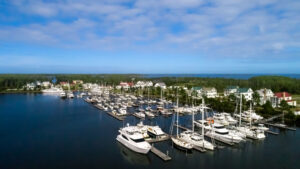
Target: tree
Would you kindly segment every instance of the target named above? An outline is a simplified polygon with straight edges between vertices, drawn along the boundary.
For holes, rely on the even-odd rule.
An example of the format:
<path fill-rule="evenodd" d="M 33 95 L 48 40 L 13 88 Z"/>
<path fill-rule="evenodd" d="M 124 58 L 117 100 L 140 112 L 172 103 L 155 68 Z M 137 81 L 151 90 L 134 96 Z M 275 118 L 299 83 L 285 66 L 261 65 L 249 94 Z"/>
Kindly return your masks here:
<path fill-rule="evenodd" d="M 255 91 L 252 96 L 253 96 L 253 100 L 255 105 L 261 104 L 260 103 L 260 97 L 258 93 L 258 92 Z"/>
<path fill-rule="evenodd" d="M 263 108 L 262 113 L 267 115 L 271 115 L 275 113 L 274 108 L 273 109 L 272 105 L 270 101 L 267 101 L 263 106 Z"/>
<path fill-rule="evenodd" d="M 280 109 L 282 112 L 286 112 L 290 111 L 290 107 L 285 100 L 282 100 L 279 105 L 280 107 Z"/>

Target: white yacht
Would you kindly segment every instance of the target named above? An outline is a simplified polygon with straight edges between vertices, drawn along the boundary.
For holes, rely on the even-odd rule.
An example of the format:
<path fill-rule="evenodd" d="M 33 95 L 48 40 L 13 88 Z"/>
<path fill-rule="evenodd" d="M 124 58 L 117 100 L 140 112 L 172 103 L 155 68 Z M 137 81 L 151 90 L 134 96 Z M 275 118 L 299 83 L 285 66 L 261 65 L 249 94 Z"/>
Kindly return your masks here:
<path fill-rule="evenodd" d="M 140 118 L 144 119 L 145 117 L 145 113 L 141 112 L 137 112 L 133 114 L 135 116 L 139 118 Z"/>
<path fill-rule="evenodd" d="M 118 114 L 123 116 L 127 114 L 127 110 L 124 108 L 119 108 L 118 110 Z"/>
<path fill-rule="evenodd" d="M 42 92 L 45 93 L 50 93 L 59 94 L 63 92 L 64 92 L 62 88 L 54 87 L 52 86 L 51 88 L 47 89 L 43 89 Z"/>
<path fill-rule="evenodd" d="M 229 122 L 230 125 L 234 125 L 237 124 L 238 121 L 235 119 L 228 113 L 222 112 L 224 113 L 220 113 L 225 117 L 225 121 L 226 119 L 228 123 Z"/>
<path fill-rule="evenodd" d="M 210 150 L 214 150 L 214 145 L 211 143 L 205 140 L 204 137 L 203 137 L 199 134 L 192 131 L 185 131 L 181 133 L 180 134 L 180 138 L 184 140 L 189 143 L 190 143 L 194 146 L 200 147 L 203 148 Z"/>
<path fill-rule="evenodd" d="M 143 135 L 139 132 L 130 127 L 124 127 L 126 128 L 121 128 L 119 131 L 120 134 L 118 135 L 116 139 L 125 146 L 131 150 L 135 152 L 143 154 L 147 154 L 151 148 L 151 145 L 147 142 L 144 139 Z"/>
<path fill-rule="evenodd" d="M 66 98 L 66 93 L 65 92 L 61 92 L 60 95 L 61 98 Z"/>
<path fill-rule="evenodd" d="M 154 118 L 155 117 L 155 113 L 154 115 L 153 113 L 149 111 L 145 111 L 146 116 L 148 116 L 150 118 Z"/>
<path fill-rule="evenodd" d="M 238 126 L 240 127 L 236 127 L 235 129 L 242 133 L 246 135 L 247 138 L 256 139 L 264 139 L 265 137 L 264 131 L 263 130 L 255 129 L 250 129 L 249 127 L 243 126 Z"/>
<path fill-rule="evenodd" d="M 213 117 L 214 121 L 217 123 L 221 124 L 225 126 L 228 126 L 229 124 L 230 123 L 226 120 L 224 115 L 219 113 L 215 113 Z"/>
<path fill-rule="evenodd" d="M 147 126 L 147 132 L 150 137 L 157 138 L 164 138 L 168 137 L 166 133 L 165 134 L 159 126 Z"/>
<path fill-rule="evenodd" d="M 208 131 L 204 134 L 206 135 L 217 140 L 218 140 L 231 143 L 239 143 L 244 140 L 243 139 L 243 138 L 239 136 L 234 134 L 235 133 L 229 133 L 229 132 L 224 126 L 224 125 L 219 124 L 215 123 L 211 125 L 211 130 Z"/>
<path fill-rule="evenodd" d="M 67 98 L 74 98 L 74 96 L 73 92 L 69 91 L 67 93 Z"/>

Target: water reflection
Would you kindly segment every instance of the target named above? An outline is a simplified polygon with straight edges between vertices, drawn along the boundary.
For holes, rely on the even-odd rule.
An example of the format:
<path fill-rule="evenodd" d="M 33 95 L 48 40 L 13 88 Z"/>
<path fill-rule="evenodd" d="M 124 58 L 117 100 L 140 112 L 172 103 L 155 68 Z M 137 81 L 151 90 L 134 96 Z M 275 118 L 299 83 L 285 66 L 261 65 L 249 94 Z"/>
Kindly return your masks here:
<path fill-rule="evenodd" d="M 148 156 L 146 155 L 140 154 L 132 151 L 126 147 L 121 144 L 122 143 L 117 143 L 118 146 L 122 155 L 126 161 L 127 161 L 131 164 L 138 165 L 148 165 L 150 164 L 150 160 Z"/>

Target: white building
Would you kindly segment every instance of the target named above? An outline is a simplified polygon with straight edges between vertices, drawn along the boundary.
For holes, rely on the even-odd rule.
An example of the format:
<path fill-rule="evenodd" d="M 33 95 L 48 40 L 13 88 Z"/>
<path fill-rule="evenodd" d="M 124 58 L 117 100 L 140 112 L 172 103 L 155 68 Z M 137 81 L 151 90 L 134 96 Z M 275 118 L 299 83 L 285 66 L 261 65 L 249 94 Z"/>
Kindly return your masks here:
<path fill-rule="evenodd" d="M 134 86 L 134 87 L 141 88 L 148 87 L 152 87 L 153 86 L 153 82 L 151 81 L 138 81 Z"/>
<path fill-rule="evenodd" d="M 167 87 L 165 83 L 163 82 L 158 82 L 160 83 L 156 83 L 154 87 L 159 87 L 163 89 L 166 89 Z"/>
<path fill-rule="evenodd" d="M 42 87 L 50 87 L 51 85 L 52 84 L 48 81 L 44 81 L 43 83 L 42 81 Z"/>
<path fill-rule="evenodd" d="M 203 88 L 198 86 L 199 87 L 192 87 L 192 91 L 195 91 L 196 92 L 198 97 L 202 96 L 203 92 Z"/>
<path fill-rule="evenodd" d="M 290 93 L 286 92 L 278 92 L 280 93 L 275 93 L 275 97 L 278 99 L 276 99 L 277 101 L 277 105 L 278 105 L 280 104 L 282 100 L 285 100 L 286 101 L 288 105 L 292 106 L 296 106 L 297 105 L 296 101 L 292 100 L 292 97 Z"/>
<path fill-rule="evenodd" d="M 34 83 L 27 83 L 25 87 L 26 87 L 27 90 L 34 90 L 36 86 L 36 84 Z"/>
<path fill-rule="evenodd" d="M 238 92 L 239 87 L 237 86 L 228 86 L 224 91 L 224 96 L 229 96 L 230 94 L 234 94 Z"/>
<path fill-rule="evenodd" d="M 247 101 L 252 100 L 252 96 L 254 92 L 253 91 L 251 88 L 239 88 L 237 91 L 236 96 L 239 97 L 241 93 L 243 95 L 246 100 Z"/>
<path fill-rule="evenodd" d="M 205 87 L 204 89 L 203 87 L 203 92 L 204 96 L 206 96 L 208 98 L 214 98 L 218 97 L 218 94 L 216 88 L 212 87 Z"/>
<path fill-rule="evenodd" d="M 268 101 L 270 101 L 272 104 L 273 106 L 273 100 L 275 99 L 271 99 L 274 97 L 274 94 L 271 89 L 269 89 L 263 88 L 265 89 L 256 90 L 256 91 L 258 94 L 260 98 L 260 103 L 258 104 L 262 105 L 266 103 Z"/>

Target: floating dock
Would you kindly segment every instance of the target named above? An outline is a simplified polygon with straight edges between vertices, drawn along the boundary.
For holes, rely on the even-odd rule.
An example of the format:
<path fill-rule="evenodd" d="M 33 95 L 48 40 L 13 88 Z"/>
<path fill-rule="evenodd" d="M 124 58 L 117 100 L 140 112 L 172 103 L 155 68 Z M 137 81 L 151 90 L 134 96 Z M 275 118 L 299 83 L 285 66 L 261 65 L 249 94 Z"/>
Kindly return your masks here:
<path fill-rule="evenodd" d="M 173 125 L 181 129 L 186 130 L 192 130 L 190 129 L 176 124 Z"/>
<path fill-rule="evenodd" d="M 263 123 L 270 126 L 279 128 L 284 129 L 295 131 L 297 130 L 295 128 L 291 128 L 289 127 L 276 124 L 268 123 Z"/>
<path fill-rule="evenodd" d="M 268 130 L 263 132 L 271 134 L 276 135 L 280 134 L 275 132 Z"/>
<path fill-rule="evenodd" d="M 151 148 L 151 152 L 153 153 L 162 159 L 162 160 L 167 161 L 171 160 L 171 157 L 166 154 L 165 154 L 153 146 Z"/>
<path fill-rule="evenodd" d="M 126 118 L 123 116 L 118 116 L 112 113 L 112 112 L 108 112 L 106 113 L 113 117 L 121 121 L 122 121 Z"/>

